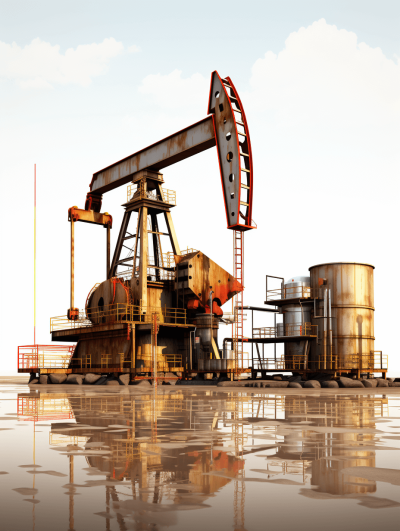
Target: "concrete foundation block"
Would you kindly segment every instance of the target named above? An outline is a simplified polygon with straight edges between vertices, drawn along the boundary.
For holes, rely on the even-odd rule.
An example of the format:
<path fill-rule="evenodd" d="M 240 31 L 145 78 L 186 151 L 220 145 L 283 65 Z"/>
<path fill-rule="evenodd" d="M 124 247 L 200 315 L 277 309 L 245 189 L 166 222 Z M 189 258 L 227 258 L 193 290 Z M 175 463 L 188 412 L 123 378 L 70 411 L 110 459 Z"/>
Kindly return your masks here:
<path fill-rule="evenodd" d="M 322 388 L 338 388 L 339 386 L 338 382 L 334 380 L 326 380 L 321 383 Z"/>
<path fill-rule="evenodd" d="M 87 384 L 93 384 L 98 381 L 101 377 L 101 375 L 91 373 L 87 373 L 85 376 L 84 383 Z"/>
<path fill-rule="evenodd" d="M 301 390 L 302 386 L 298 381 L 290 381 L 288 387 L 291 388 L 300 388 Z"/>
<path fill-rule="evenodd" d="M 80 374 L 69 374 L 67 377 L 66 383 L 70 384 L 81 385 L 82 385 L 84 376 Z"/>
<path fill-rule="evenodd" d="M 289 382 L 287 381 L 271 380 L 269 381 L 263 381 L 262 383 L 262 387 L 265 388 L 286 388 L 289 386 Z"/>
<path fill-rule="evenodd" d="M 315 380 L 308 380 L 304 382 L 304 388 L 321 388 L 321 385 L 319 381 Z"/>
<path fill-rule="evenodd" d="M 370 378 L 372 379 L 364 379 L 362 380 L 362 384 L 367 388 L 373 388 L 377 387 L 378 382 L 376 381 L 378 380 L 374 379 Z"/>
<path fill-rule="evenodd" d="M 377 383 L 378 381 L 377 387 L 389 387 L 389 385 L 388 381 L 382 378 L 377 378 Z"/>
<path fill-rule="evenodd" d="M 347 388 L 363 388 L 364 386 L 362 382 L 358 380 L 354 380 L 350 378 L 342 377 L 339 378 L 339 383 L 340 387 Z"/>
<path fill-rule="evenodd" d="M 63 373 L 55 373 L 49 375 L 49 378 L 52 384 L 61 384 L 67 381 L 67 374 Z"/>
<path fill-rule="evenodd" d="M 129 385 L 130 379 L 130 374 L 120 374 L 119 379 L 120 383 L 122 383 L 124 385 Z"/>

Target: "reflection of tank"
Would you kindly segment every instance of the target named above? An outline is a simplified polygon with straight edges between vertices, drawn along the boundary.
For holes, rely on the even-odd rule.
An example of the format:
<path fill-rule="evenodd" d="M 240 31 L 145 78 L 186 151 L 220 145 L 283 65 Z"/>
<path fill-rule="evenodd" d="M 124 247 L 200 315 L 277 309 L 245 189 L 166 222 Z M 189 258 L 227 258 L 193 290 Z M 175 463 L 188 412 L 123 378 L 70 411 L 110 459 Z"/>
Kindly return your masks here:
<path fill-rule="evenodd" d="M 284 436 L 284 445 L 279 448 L 276 456 L 282 459 L 311 461 L 311 484 L 319 487 L 319 491 L 337 495 L 350 494 L 360 494 L 376 491 L 376 482 L 344 475 L 340 472 L 347 467 L 366 466 L 375 467 L 375 451 L 364 451 L 360 445 L 359 435 L 351 431 L 351 427 L 358 428 L 362 426 L 375 427 L 374 421 L 377 398 L 360 397 L 337 399 L 320 397 L 312 404 L 308 403 L 307 414 L 304 413 L 303 402 L 299 402 L 296 397 L 285 396 L 285 419 L 292 424 L 296 424 L 307 419 L 312 421 L 317 426 L 345 426 L 349 429 L 348 433 L 331 433 L 327 439 L 325 432 L 320 433 L 300 427 L 291 430 L 290 434 Z M 372 434 L 363 434 L 362 442 L 367 444 L 374 439 Z M 378 399 L 381 402 L 388 399 Z"/>

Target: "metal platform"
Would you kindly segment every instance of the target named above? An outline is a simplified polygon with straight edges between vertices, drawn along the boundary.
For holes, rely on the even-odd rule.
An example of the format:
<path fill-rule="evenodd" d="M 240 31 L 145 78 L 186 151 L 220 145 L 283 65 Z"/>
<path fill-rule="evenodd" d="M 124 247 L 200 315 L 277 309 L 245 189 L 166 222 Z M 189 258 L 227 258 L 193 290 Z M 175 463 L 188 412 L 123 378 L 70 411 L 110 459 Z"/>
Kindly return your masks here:
<path fill-rule="evenodd" d="M 318 338 L 316 335 L 297 335 L 295 336 L 283 336 L 267 338 L 244 338 L 242 342 L 253 343 L 258 343 L 262 344 L 295 342 L 311 340 Z"/>

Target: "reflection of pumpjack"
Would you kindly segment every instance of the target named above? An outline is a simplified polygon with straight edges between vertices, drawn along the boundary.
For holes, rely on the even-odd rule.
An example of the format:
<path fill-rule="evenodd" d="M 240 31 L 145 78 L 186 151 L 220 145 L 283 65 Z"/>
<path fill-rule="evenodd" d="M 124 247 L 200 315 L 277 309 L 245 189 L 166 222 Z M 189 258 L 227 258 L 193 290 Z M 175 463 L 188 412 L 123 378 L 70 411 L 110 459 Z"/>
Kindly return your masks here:
<path fill-rule="evenodd" d="M 247 436 L 240 420 L 250 417 L 254 420 L 273 417 L 277 420 L 285 420 L 292 424 L 309 419 L 318 426 L 326 427 L 338 425 L 374 428 L 374 417 L 387 415 L 388 399 L 373 397 L 345 397 L 341 398 L 319 397 L 312 402 L 289 396 L 273 396 L 254 397 L 244 409 L 246 398 L 237 397 L 227 402 L 231 415 L 224 414 L 224 426 L 232 425 L 232 439 L 235 449 L 234 455 L 223 451 L 210 450 L 204 451 L 204 445 L 192 446 L 190 451 L 182 456 L 180 448 L 168 449 L 168 456 L 160 453 L 158 429 L 164 435 L 175 435 L 178 442 L 185 439 L 187 435 L 177 433 L 173 423 L 163 424 L 163 416 L 174 417 L 183 430 L 196 431 L 215 427 L 218 414 L 210 421 L 203 418 L 200 411 L 185 406 L 183 392 L 176 391 L 168 394 L 141 396 L 139 400 L 121 395 L 109 397 L 56 397 L 47 393 L 18 395 L 18 414 L 20 419 L 32 420 L 76 418 L 77 422 L 108 428 L 110 421 L 127 426 L 125 434 L 98 432 L 83 435 L 81 430 L 70 431 L 74 424 L 53 424 L 49 441 L 54 445 L 69 446 L 71 450 L 84 446 L 87 441 L 101 443 L 100 447 L 111 451 L 110 458 L 105 460 L 96 455 L 87 457 L 88 465 L 107 473 L 117 484 L 124 479 L 130 480 L 133 499 L 161 503 L 169 484 L 173 484 L 175 504 L 179 502 L 185 482 L 197 487 L 206 496 L 221 489 L 230 479 L 234 480 L 234 529 L 244 530 L 245 484 L 242 480 L 244 473 L 244 456 L 257 450 L 243 448 Z M 375 451 L 361 449 L 360 442 L 372 445 L 373 435 L 363 434 L 362 440 L 352 432 L 334 434 L 327 438 L 325 433 L 313 432 L 304 425 L 291 428 L 291 433 L 284 436 L 284 444 L 268 462 L 273 474 L 278 465 L 283 474 L 301 475 L 305 484 L 311 472 L 311 485 L 318 485 L 320 491 L 335 494 L 364 494 L 376 491 L 376 482 L 341 475 L 343 468 L 358 466 L 375 466 Z M 69 488 L 70 530 L 74 530 L 74 457 L 69 455 L 70 484 Z M 118 494 L 114 487 L 106 486 L 106 512 L 110 513 L 111 501 L 118 502 Z M 124 527 L 123 516 L 116 514 L 120 527 Z M 106 419 L 96 416 L 97 411 L 111 416 Z M 211 473 L 228 469 L 226 476 Z M 111 513 L 106 523 L 109 529 Z M 62 431 L 68 426 L 68 432 Z M 42 417 L 35 412 L 42 412 Z"/>
<path fill-rule="evenodd" d="M 185 496 L 184 482 L 188 482 L 205 495 L 211 495 L 236 477 L 241 475 L 243 468 L 243 426 L 236 423 L 232 424 L 235 447 L 234 456 L 219 450 L 204 451 L 201 443 L 182 457 L 180 449 L 168 449 L 168 456 L 163 455 L 157 443 L 157 432 L 158 416 L 173 415 L 177 422 L 182 422 L 185 428 L 213 429 L 215 422 L 206 422 L 190 409 L 189 419 L 183 404 L 183 393 L 176 392 L 168 395 L 149 395 L 147 401 L 143 395 L 138 403 L 133 399 L 128 401 L 125 397 L 70 397 L 71 410 L 76 409 L 76 422 L 88 423 L 88 416 L 79 412 L 96 411 L 113 414 L 115 423 L 124 422 L 128 429 L 126 438 L 119 433 L 105 433 L 92 435 L 90 442 L 101 439 L 102 445 L 111 448 L 110 460 L 105 461 L 99 456 L 87 456 L 88 465 L 108 473 L 117 483 L 128 478 L 132 486 L 132 497 L 147 502 L 160 503 L 166 495 L 165 488 L 169 483 L 181 485 L 181 490 L 177 485 L 173 497 L 175 503 Z M 244 495 L 243 482 L 238 481 L 235 490 L 235 515 L 236 529 L 244 529 Z M 68 444 L 63 431 L 65 424 L 57 424 L 52 427 L 52 439 Z M 109 485 L 106 489 L 106 512 L 110 513 L 110 501 L 119 502 L 117 490 Z M 73 525 L 73 496 L 76 490 L 70 486 L 70 526 Z M 232 419 L 237 420 L 244 417 L 239 412 L 240 406 L 236 400 Z M 163 427 L 162 434 L 174 433 L 176 429 L 170 423 L 167 430 Z M 228 478 L 211 474 L 223 470 L 228 470 Z M 117 515 L 120 528 L 124 527 L 123 516 Z M 73 481 L 73 457 L 70 462 L 71 484 Z M 68 431 L 71 442 L 75 441 L 76 433 Z M 148 435 L 150 440 L 145 442 L 139 440 Z M 103 422 L 96 416 L 97 427 Z M 109 423 L 108 419 L 103 421 L 106 428 Z M 111 515 L 106 520 L 109 527 Z M 154 472 L 153 477 L 148 474 Z"/>

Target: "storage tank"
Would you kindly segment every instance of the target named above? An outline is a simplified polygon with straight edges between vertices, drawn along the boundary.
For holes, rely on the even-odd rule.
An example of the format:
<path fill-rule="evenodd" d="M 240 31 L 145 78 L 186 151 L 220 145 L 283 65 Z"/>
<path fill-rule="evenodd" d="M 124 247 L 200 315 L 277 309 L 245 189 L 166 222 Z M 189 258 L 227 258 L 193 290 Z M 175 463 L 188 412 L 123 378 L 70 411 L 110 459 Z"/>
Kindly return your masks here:
<path fill-rule="evenodd" d="M 324 314 L 324 290 L 331 290 L 331 308 L 332 352 L 340 365 L 332 368 L 355 369 L 373 368 L 373 363 L 370 355 L 374 348 L 374 291 L 373 274 L 374 266 L 369 264 L 348 262 L 335 262 L 316 265 L 309 268 L 311 279 L 311 287 L 313 294 L 319 294 L 317 306 L 319 319 L 314 319 L 312 324 L 318 324 L 318 342 L 313 342 L 311 354 L 313 360 L 323 356 L 323 337 L 324 319 L 320 319 Z"/>
<path fill-rule="evenodd" d="M 296 277 L 292 277 L 285 281 L 284 286 L 284 298 L 288 300 L 288 304 L 282 305 L 283 321 L 283 335 L 282 332 L 282 327 L 278 328 L 277 334 L 288 336 L 303 335 L 304 332 L 303 328 L 305 323 L 311 323 L 311 305 L 307 303 L 300 304 L 290 300 L 295 299 L 302 299 L 310 297 L 310 277 L 300 276 Z M 285 343 L 285 356 L 287 359 L 293 356 L 300 356 L 304 354 L 304 341 Z"/>
<path fill-rule="evenodd" d="M 284 297 L 282 297 L 286 299 L 293 298 L 306 298 L 310 297 L 310 277 L 302 276 L 296 276 L 298 277 L 293 277 L 285 281 L 284 286 Z"/>

